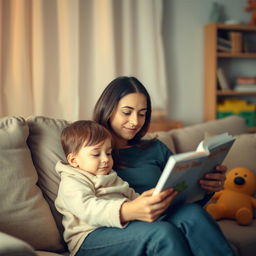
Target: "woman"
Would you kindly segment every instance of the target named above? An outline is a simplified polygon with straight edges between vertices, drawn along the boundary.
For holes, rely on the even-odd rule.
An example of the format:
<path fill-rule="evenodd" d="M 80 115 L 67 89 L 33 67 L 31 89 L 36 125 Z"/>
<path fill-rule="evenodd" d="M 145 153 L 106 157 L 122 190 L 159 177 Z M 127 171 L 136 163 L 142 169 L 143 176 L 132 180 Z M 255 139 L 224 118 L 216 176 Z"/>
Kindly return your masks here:
<path fill-rule="evenodd" d="M 151 115 L 151 102 L 150 97 L 144 86 L 135 77 L 119 77 L 111 82 L 102 93 L 94 109 L 94 120 L 106 127 L 113 135 L 116 144 L 115 161 L 115 169 L 120 177 L 127 181 L 131 187 L 141 194 L 138 198 L 122 204 L 120 211 L 120 219 L 122 223 L 130 223 L 123 229 L 106 227 L 96 229 L 86 237 L 76 256 L 89 255 L 128 255 L 132 256 L 143 255 L 173 255 L 177 256 L 186 255 L 208 256 L 233 255 L 231 248 L 215 222 L 199 204 L 187 204 L 169 208 L 176 193 L 173 189 L 168 189 L 154 196 L 152 194 L 155 186 L 167 161 L 168 157 L 172 154 L 166 146 L 158 140 L 144 141 L 142 139 L 149 127 Z M 215 173 L 209 174 L 200 181 L 202 188 L 208 190 L 211 194 L 222 189 L 226 170 L 225 166 L 219 166 Z M 159 218 L 165 211 L 166 214 Z M 210 196 L 204 199 L 208 200 Z"/>

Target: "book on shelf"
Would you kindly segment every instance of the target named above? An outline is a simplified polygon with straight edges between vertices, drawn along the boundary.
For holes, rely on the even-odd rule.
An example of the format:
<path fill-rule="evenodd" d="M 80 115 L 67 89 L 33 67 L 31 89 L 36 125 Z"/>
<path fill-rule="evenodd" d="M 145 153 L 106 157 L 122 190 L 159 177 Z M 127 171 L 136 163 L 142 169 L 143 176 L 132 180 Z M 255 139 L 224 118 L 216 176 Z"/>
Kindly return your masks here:
<path fill-rule="evenodd" d="M 206 139 L 200 142 L 195 151 L 184 153 L 182 153 L 170 156 L 158 182 L 154 191 L 154 195 L 168 188 L 174 188 L 178 193 L 174 199 L 172 204 L 187 202 L 194 202 L 202 199 L 206 194 L 208 192 L 200 187 L 199 180 L 203 178 L 206 173 L 214 172 L 216 166 L 221 164 L 225 158 L 235 140 L 235 138 L 227 133 L 223 133 Z"/>
<path fill-rule="evenodd" d="M 225 74 L 222 68 L 219 67 L 217 70 L 217 77 L 220 88 L 220 89 L 225 90 L 229 90 L 231 89 Z"/>
<path fill-rule="evenodd" d="M 235 84 L 233 89 L 236 91 L 243 92 L 255 92 L 256 90 L 256 78 L 254 77 L 237 77 L 235 80 Z"/>
<path fill-rule="evenodd" d="M 221 45 L 217 45 L 217 50 L 221 52 L 231 52 L 231 47 Z"/>
<path fill-rule="evenodd" d="M 256 78 L 254 77 L 237 77 L 235 81 L 236 81 L 236 84 L 243 85 L 252 85 L 256 84 Z"/>
<path fill-rule="evenodd" d="M 254 84 L 235 84 L 233 89 L 236 91 L 243 92 L 255 92 L 256 90 L 256 83 Z"/>
<path fill-rule="evenodd" d="M 240 32 L 236 32 L 232 31 L 234 32 L 230 32 L 231 44 L 231 49 L 232 53 L 238 53 L 242 52 L 242 33 Z"/>
<path fill-rule="evenodd" d="M 217 42 L 218 40 L 218 44 L 227 46 L 231 47 L 231 41 L 230 40 L 219 37 L 218 36 Z"/>
<path fill-rule="evenodd" d="M 255 37 L 251 35 L 247 34 L 246 34 L 243 39 L 243 51 L 246 53 L 256 53 L 255 41 Z"/>
<path fill-rule="evenodd" d="M 217 42 L 217 49 L 218 51 L 231 52 L 232 48 L 231 41 L 228 40 L 220 37 L 218 37 Z"/>

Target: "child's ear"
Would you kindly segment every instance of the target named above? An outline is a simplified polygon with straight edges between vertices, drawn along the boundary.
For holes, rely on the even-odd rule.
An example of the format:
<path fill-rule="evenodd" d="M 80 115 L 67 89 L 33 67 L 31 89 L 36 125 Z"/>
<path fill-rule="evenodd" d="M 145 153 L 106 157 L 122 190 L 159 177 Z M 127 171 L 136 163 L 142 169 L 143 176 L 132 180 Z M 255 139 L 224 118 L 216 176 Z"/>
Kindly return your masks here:
<path fill-rule="evenodd" d="M 72 153 L 69 153 L 67 157 L 67 160 L 70 165 L 75 168 L 79 167 L 79 164 L 78 166 L 76 155 Z"/>

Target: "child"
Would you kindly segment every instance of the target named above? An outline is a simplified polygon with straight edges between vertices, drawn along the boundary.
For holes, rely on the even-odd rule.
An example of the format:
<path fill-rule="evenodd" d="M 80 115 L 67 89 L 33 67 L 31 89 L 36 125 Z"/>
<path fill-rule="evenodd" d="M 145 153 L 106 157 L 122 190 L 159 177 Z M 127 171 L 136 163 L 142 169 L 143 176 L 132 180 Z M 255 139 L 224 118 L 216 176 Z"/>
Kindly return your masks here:
<path fill-rule="evenodd" d="M 68 163 L 64 163 L 60 161 L 56 164 L 56 170 L 61 178 L 58 194 L 55 203 L 57 209 L 63 216 L 63 224 L 65 228 L 64 234 L 64 238 L 68 245 L 70 252 L 74 255 L 87 235 L 99 227 L 112 227 L 123 228 L 127 225 L 120 222 L 120 208 L 125 201 L 129 201 L 135 199 L 138 195 L 127 183 L 117 176 L 116 172 L 112 170 L 113 162 L 111 151 L 112 151 L 112 137 L 107 129 L 93 121 L 76 121 L 62 130 L 61 141 Z"/>

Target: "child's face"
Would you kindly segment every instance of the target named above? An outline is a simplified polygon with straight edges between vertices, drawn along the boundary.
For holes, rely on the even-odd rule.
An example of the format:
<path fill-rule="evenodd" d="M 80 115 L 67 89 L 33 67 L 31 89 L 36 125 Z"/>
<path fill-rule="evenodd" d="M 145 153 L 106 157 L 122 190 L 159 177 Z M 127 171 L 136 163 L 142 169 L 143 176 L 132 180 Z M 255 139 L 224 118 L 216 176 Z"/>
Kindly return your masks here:
<path fill-rule="evenodd" d="M 77 155 L 74 155 L 72 159 L 71 158 L 71 162 L 69 158 L 69 162 L 73 167 L 82 169 L 83 170 L 95 175 L 108 175 L 113 166 L 112 151 L 111 139 L 107 139 L 103 141 L 96 145 L 90 146 L 86 146 L 81 148 Z"/>

